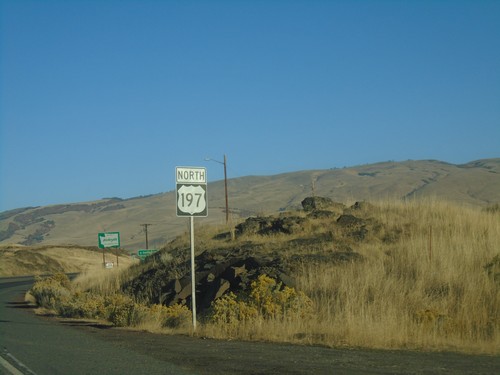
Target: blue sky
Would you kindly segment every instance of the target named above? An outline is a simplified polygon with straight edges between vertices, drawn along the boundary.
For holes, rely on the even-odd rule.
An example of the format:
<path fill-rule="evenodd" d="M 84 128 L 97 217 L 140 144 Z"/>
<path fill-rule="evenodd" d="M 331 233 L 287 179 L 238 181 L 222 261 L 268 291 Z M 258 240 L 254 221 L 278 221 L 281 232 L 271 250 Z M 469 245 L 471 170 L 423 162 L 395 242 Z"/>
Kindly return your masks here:
<path fill-rule="evenodd" d="M 123 198 L 175 190 L 175 166 L 207 166 L 209 182 L 224 178 L 222 165 L 204 161 L 205 156 L 220 160 L 227 154 L 229 177 L 276 174 L 293 171 L 349 166 L 389 160 L 436 159 L 457 164 L 484 158 L 500 157 L 500 1 L 126 1 L 55 1 L 1 0 L 0 13 L 0 211 L 27 206 L 86 201 L 115 196 Z"/>

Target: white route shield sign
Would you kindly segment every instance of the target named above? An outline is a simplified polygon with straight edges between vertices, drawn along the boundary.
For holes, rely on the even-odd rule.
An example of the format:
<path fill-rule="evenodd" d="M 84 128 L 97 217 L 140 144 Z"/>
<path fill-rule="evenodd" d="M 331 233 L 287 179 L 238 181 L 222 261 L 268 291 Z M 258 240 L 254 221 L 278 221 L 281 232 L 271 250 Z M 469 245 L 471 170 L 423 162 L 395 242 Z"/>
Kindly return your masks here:
<path fill-rule="evenodd" d="M 206 184 L 198 184 L 196 185 L 192 184 L 188 185 L 184 184 L 177 184 L 177 216 L 197 216 L 204 217 L 208 215 L 207 203 Z"/>

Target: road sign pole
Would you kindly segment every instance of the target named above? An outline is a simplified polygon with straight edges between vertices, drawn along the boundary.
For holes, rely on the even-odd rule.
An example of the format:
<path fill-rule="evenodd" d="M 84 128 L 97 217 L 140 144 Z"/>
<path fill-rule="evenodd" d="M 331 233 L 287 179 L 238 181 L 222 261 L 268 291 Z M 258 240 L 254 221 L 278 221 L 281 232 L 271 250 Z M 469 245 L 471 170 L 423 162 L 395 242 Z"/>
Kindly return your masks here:
<path fill-rule="evenodd" d="M 191 294 L 192 316 L 193 330 L 196 330 L 196 279 L 195 262 L 194 239 L 194 216 L 207 216 L 208 212 L 207 197 L 207 177 L 206 168 L 200 167 L 176 167 L 176 184 L 177 216 L 181 217 L 186 216 L 190 216 L 190 231 L 191 253 Z"/>
<path fill-rule="evenodd" d="M 105 254 L 106 248 L 111 248 L 109 249 L 116 248 L 117 265 L 118 267 L 118 250 L 120 247 L 120 232 L 103 232 L 98 234 L 98 246 L 103 249 L 103 265 L 106 269 L 106 259 Z M 110 250 L 110 251 L 112 255 L 112 250 Z"/>
<path fill-rule="evenodd" d="M 194 217 L 190 215 L 190 231 L 191 253 L 191 274 L 192 296 L 192 316 L 193 330 L 196 330 L 196 292 L 195 263 L 194 240 Z"/>

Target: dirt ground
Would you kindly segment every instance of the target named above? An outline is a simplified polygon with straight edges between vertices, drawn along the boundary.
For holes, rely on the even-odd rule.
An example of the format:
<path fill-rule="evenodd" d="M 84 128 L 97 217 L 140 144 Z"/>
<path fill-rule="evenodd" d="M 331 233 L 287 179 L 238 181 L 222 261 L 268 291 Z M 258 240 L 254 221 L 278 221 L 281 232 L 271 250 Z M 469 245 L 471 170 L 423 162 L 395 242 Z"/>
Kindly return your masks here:
<path fill-rule="evenodd" d="M 199 374 L 340 374 L 498 374 L 500 370 L 500 356 L 469 355 L 445 352 L 392 351 L 351 349 L 335 349 L 322 347 L 253 342 L 227 341 L 179 336 L 172 336 L 130 331 L 122 329 L 105 327 L 90 323 L 69 320 L 59 323 L 87 332 L 100 339 L 137 352 L 158 360 L 173 363 L 186 370 Z"/>

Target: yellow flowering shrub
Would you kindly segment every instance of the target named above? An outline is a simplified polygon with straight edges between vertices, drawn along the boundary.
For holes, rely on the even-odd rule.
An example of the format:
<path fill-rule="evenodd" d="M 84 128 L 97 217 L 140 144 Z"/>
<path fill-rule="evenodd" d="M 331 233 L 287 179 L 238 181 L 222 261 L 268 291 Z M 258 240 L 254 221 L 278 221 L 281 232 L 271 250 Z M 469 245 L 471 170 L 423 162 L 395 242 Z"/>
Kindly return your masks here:
<path fill-rule="evenodd" d="M 165 307 L 165 317 L 163 321 L 163 326 L 171 328 L 180 328 L 188 326 L 190 324 L 192 316 L 191 312 L 186 305 L 177 304 Z"/>
<path fill-rule="evenodd" d="M 59 306 L 58 311 L 61 316 L 79 318 L 102 319 L 107 318 L 107 313 L 104 296 L 102 296 L 87 292 L 77 292 L 72 297 L 72 298 Z"/>
<path fill-rule="evenodd" d="M 222 323 L 231 325 L 239 322 L 252 320 L 257 317 L 258 313 L 257 309 L 253 306 L 237 299 L 237 296 L 231 292 L 214 301 L 212 305 L 212 311 L 211 320 L 216 323 Z"/>
<path fill-rule="evenodd" d="M 298 292 L 293 288 L 286 286 L 282 287 L 282 284 L 266 275 L 260 275 L 257 280 L 253 281 L 251 285 L 250 300 L 255 306 L 263 317 L 268 318 L 283 318 L 289 316 L 297 316 L 304 317 L 312 312 L 312 301 L 302 292 Z"/>
<path fill-rule="evenodd" d="M 130 296 L 118 293 L 105 298 L 105 305 L 108 313 L 107 319 L 116 326 L 136 326 L 145 320 L 148 314 L 148 309 L 146 306 L 136 303 Z"/>
<path fill-rule="evenodd" d="M 212 309 L 211 320 L 216 323 L 234 324 L 238 322 L 250 321 L 260 316 L 265 319 L 283 319 L 287 317 L 304 317 L 312 312 L 312 301 L 305 294 L 287 286 L 282 287 L 282 284 L 266 275 L 262 275 L 251 283 L 251 289 L 247 301 L 240 298 L 231 292 L 218 299 L 212 303 Z"/>
<path fill-rule="evenodd" d="M 34 298 L 38 306 L 50 309 L 57 310 L 60 305 L 69 299 L 71 295 L 69 278 L 64 273 L 60 273 L 47 277 L 37 277 L 33 286 L 30 291 Z"/>

